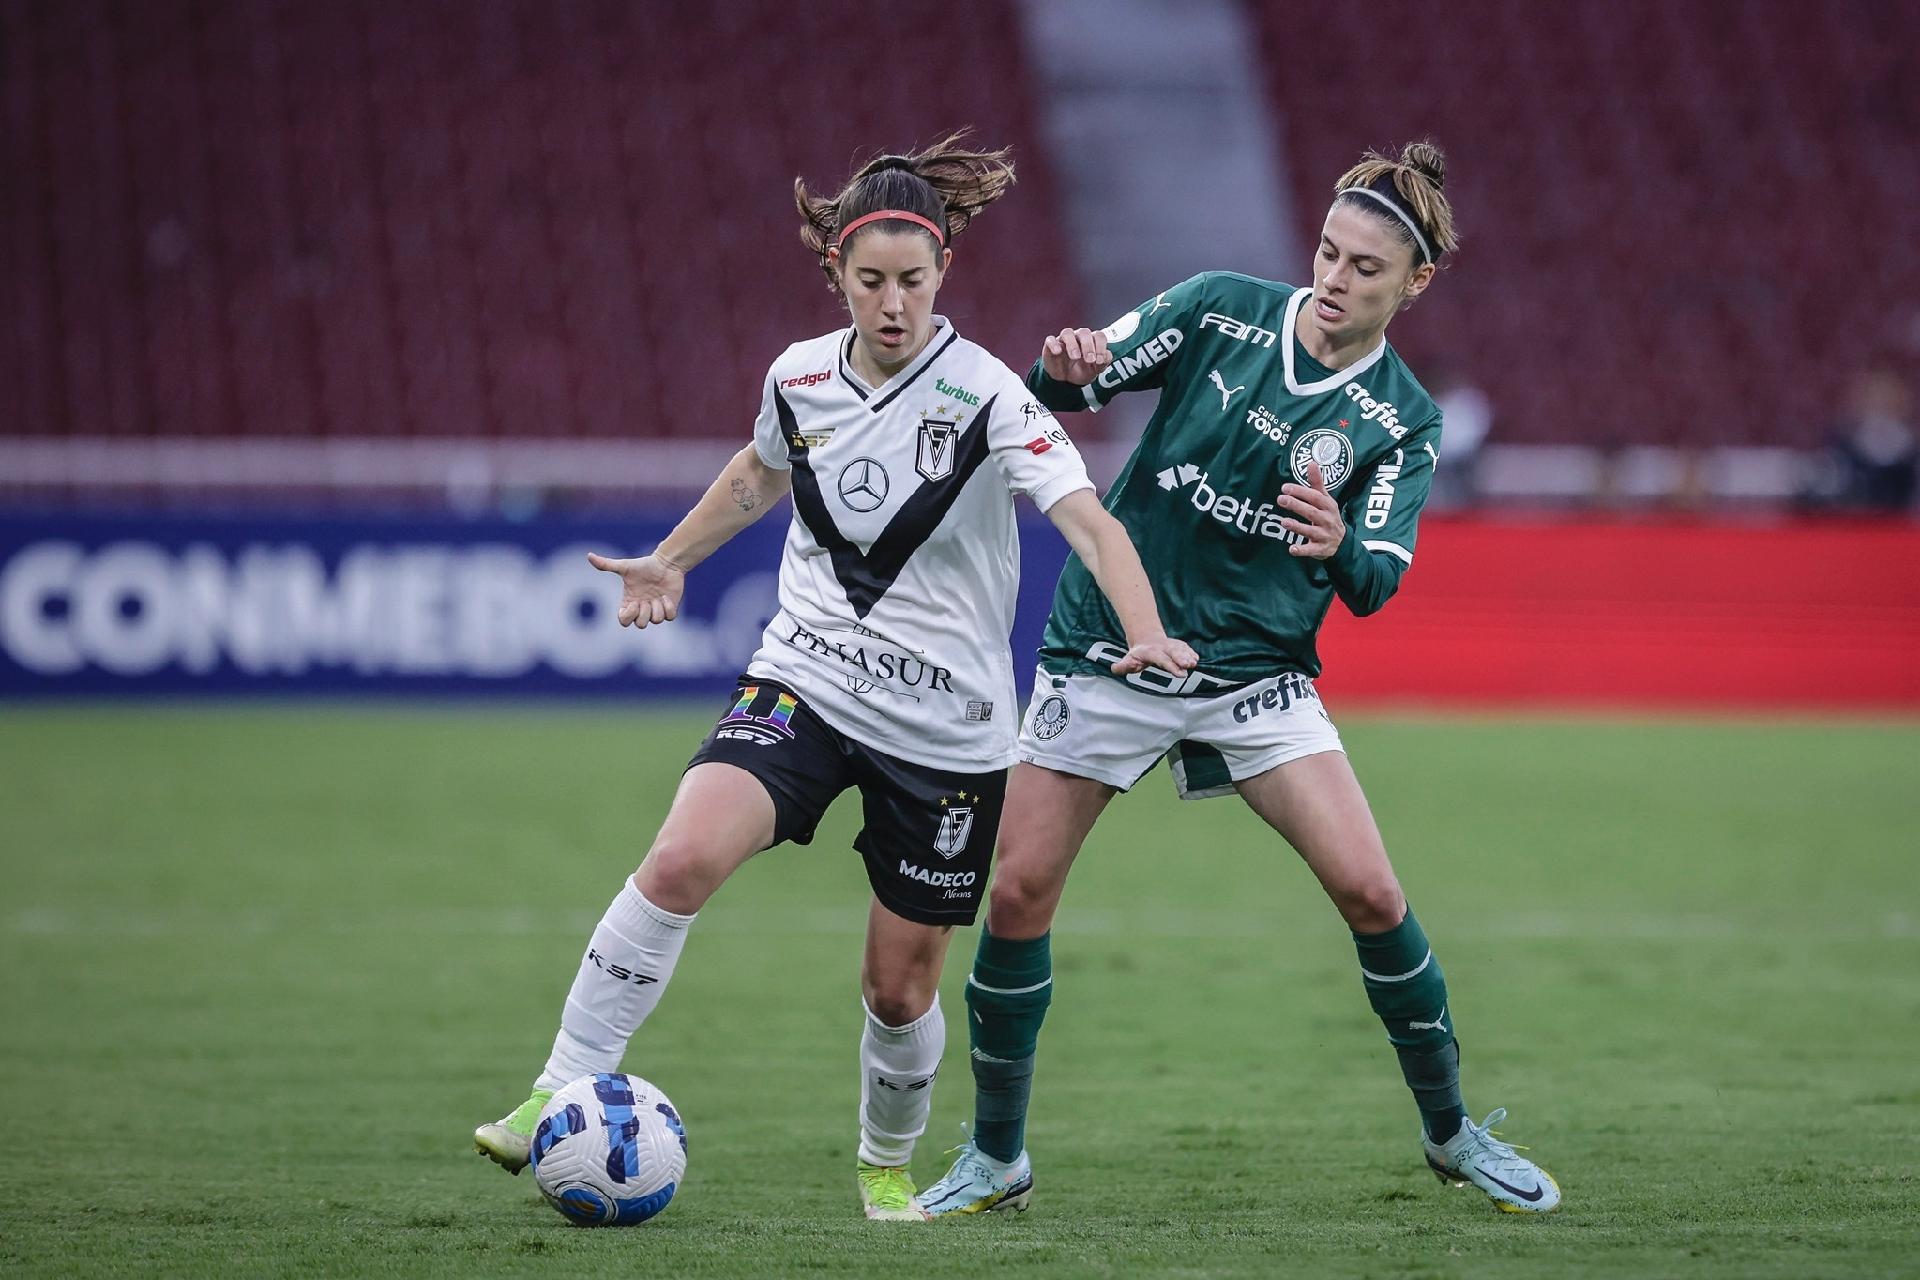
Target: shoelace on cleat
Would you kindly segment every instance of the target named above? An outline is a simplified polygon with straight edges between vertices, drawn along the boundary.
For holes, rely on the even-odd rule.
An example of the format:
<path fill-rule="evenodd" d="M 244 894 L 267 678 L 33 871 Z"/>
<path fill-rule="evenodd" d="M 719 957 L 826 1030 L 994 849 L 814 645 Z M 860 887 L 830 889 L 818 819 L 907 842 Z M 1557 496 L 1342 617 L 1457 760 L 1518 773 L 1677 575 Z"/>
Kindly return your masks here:
<path fill-rule="evenodd" d="M 1531 1164 L 1516 1153 L 1530 1148 L 1509 1143 L 1499 1138 L 1493 1126 L 1507 1118 L 1507 1110 L 1503 1107 L 1492 1111 L 1478 1127 L 1468 1121 L 1467 1126 L 1473 1145 L 1503 1164 L 1509 1162 Z"/>
<path fill-rule="evenodd" d="M 954 1156 L 973 1148 L 971 1141 L 970 1122 L 962 1121 L 959 1126 L 962 1132 L 962 1143 L 953 1148 L 946 1149 L 943 1155 L 948 1156 Z"/>
<path fill-rule="evenodd" d="M 905 1178 L 902 1170 L 884 1166 L 862 1166 L 856 1171 L 863 1186 L 869 1190 L 871 1202 L 880 1208 L 893 1209 L 907 1208 L 913 1201 L 904 1184 Z"/>

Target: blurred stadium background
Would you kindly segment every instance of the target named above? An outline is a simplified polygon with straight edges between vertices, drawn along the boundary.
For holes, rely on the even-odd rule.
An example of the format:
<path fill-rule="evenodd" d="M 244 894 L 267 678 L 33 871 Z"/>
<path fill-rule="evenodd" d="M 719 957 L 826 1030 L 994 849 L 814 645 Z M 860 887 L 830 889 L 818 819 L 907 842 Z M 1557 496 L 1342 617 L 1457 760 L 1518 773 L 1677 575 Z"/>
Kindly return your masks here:
<path fill-rule="evenodd" d="M 1360 149 L 1429 135 L 1445 145 L 1467 245 L 1392 338 L 1448 408 L 1443 486 L 1412 588 L 1385 618 L 1335 639 L 1329 689 L 1358 697 L 1920 704 L 1914 385 L 1920 366 L 1920 91 L 1915 7 L 1869 0 L 1816 3 L 1472 3 L 1461 8 L 1205 3 L 814 4 L 489 3 L 13 3 L 0 8 L 6 77 L 0 276 L 9 338 L 0 353 L 0 689 L 8 693 L 320 689 L 711 691 L 741 664 L 768 593 L 775 520 L 694 586 L 695 626 L 634 641 L 602 626 L 579 541 L 643 548 L 746 435 L 764 366 L 789 341 L 839 324 L 839 312 L 795 238 L 791 179 L 831 185 L 874 150 L 910 147 L 962 122 L 1018 152 L 1021 185 L 967 236 L 942 305 L 968 333 L 1023 369 L 1045 331 L 1109 318 L 1200 268 L 1302 279 L 1329 183 Z M 1071 424 L 1109 476 L 1144 418 L 1137 408 Z M 1385 660 L 1416 632 L 1446 656 L 1403 680 Z M 1043 603 L 1058 543 L 1042 533 L 1022 619 Z M 1814 648 L 1846 659 L 1828 680 L 1777 680 Z"/>
<path fill-rule="evenodd" d="M 1407 1120 L 1327 913 L 1298 869 L 1250 877 L 1234 847 L 1267 847 L 1226 806 L 1176 806 L 1156 779 L 1077 877 L 1061 930 L 1077 993 L 1049 1025 L 1060 1095 L 1035 1128 L 1054 1150 L 1060 1210 L 974 1261 L 1127 1275 L 1173 1259 L 1266 1275 L 1277 1248 L 1335 1274 L 1606 1274 L 1900 1273 L 1914 1205 L 1919 907 L 1911 872 L 1920 735 L 1920 526 L 1914 518 L 1920 323 L 1920 6 L 1900 0 L 1463 0 L 1459 3 L 635 0 L 0 0 L 0 1026 L 0 1085 L 24 1100 L 76 1063 L 109 1063 L 139 1141 L 68 1132 L 0 1172 L 0 1265 L 202 1272 L 229 1263 L 234 1232 L 278 1231 L 260 1272 L 510 1270 L 556 1248 L 577 1267 L 615 1263 L 525 1215 L 508 1241 L 471 1205 L 500 1188 L 447 1156 L 537 1060 L 580 939 L 651 830 L 686 755 L 770 613 L 784 508 L 696 573 L 682 622 L 622 634 L 582 550 L 645 551 L 747 436 L 764 367 L 789 342 L 843 323 L 796 231 L 791 180 L 832 187 L 858 162 L 968 125 L 1017 154 L 1020 184 L 961 240 L 940 310 L 1017 369 L 1063 324 L 1100 324 L 1202 268 L 1302 281 L 1330 183 L 1364 147 L 1438 140 L 1466 244 L 1391 337 L 1447 407 L 1440 483 L 1404 593 L 1378 618 L 1330 622 L 1323 687 L 1479 1031 L 1473 1048 L 1526 1115 L 1586 1236 L 1498 1236 L 1370 1149 L 1342 1187 L 1301 1162 L 1349 1141 L 1405 1142 Z M 663 1011 L 655 1068 L 691 1119 L 703 1191 L 659 1224 L 707 1274 L 955 1265 L 953 1254 L 843 1235 L 844 1027 L 862 891 L 856 864 L 817 853 L 749 868 Z M 1219 1077 L 1274 1069 L 1262 1020 L 1203 1055 L 1178 975 L 1260 1001 L 1271 958 L 1289 982 L 1291 1088 L 1365 1068 L 1362 1107 L 1331 1090 L 1247 1102 Z M 729 1008 L 782 1036 L 758 1113 L 712 1064 L 739 1051 Z M 1032 649 L 1063 546 L 1031 521 L 1015 648 Z M 1103 478 L 1115 472 L 1146 414 L 1140 405 L 1068 422 Z M 1142 1131 L 1160 1135 L 1173 1199 L 1128 1207 Z M 106 1246 L 77 1183 L 141 1223 Z M 1165 849 L 1183 849 L 1192 895 L 1157 910 Z M 1848 1134 L 1844 1188 L 1797 1168 Z M 243 1088 L 276 1118 L 202 1123 Z M 437 1095 L 394 1105 L 395 1058 Z M 1238 1224 L 1197 1256 L 1188 1220 Z M 954 1069 L 936 1123 L 965 1114 Z"/>

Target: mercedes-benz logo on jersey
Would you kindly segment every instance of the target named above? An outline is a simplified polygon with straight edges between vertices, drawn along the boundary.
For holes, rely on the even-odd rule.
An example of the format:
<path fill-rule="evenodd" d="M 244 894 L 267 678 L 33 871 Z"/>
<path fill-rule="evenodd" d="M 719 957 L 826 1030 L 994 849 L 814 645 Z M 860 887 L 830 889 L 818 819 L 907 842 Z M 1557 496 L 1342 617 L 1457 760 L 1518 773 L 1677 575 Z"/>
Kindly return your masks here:
<path fill-rule="evenodd" d="M 1308 461 L 1318 463 L 1328 491 L 1337 488 L 1347 477 L 1353 466 L 1352 446 L 1345 436 L 1332 429 L 1320 428 L 1306 432 L 1296 440 L 1289 454 L 1290 469 L 1293 477 L 1300 484 L 1311 484 L 1308 475 Z"/>
<path fill-rule="evenodd" d="M 915 469 L 928 481 L 942 480 L 953 472 L 955 460 L 955 440 L 959 425 L 958 420 L 946 420 L 922 415 Z"/>
<path fill-rule="evenodd" d="M 872 457 L 859 457 L 842 468 L 838 477 L 838 493 L 843 503 L 850 509 L 857 512 L 870 512 L 883 505 L 889 490 L 889 477 L 884 467 Z"/>
<path fill-rule="evenodd" d="M 1064 698 L 1056 693 L 1045 698 L 1034 713 L 1033 733 L 1041 741 L 1049 741 L 1059 736 L 1066 728 L 1071 716 L 1070 708 Z"/>

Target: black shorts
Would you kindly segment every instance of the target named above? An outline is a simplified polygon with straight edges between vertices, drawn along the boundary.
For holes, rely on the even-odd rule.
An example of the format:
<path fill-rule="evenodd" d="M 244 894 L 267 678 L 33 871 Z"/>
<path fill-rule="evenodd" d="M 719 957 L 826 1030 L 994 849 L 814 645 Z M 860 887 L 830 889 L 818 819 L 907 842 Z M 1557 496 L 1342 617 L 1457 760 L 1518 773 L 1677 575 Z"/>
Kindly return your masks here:
<path fill-rule="evenodd" d="M 777 812 L 773 842 L 810 843 L 822 814 L 845 789 L 856 787 L 862 796 L 864 824 L 853 845 L 863 856 L 874 895 L 886 909 L 907 920 L 932 925 L 967 925 L 975 921 L 984 892 L 1005 794 L 1006 772 L 959 773 L 914 763 L 870 749 L 827 724 L 788 687 L 773 681 L 743 676 L 726 711 L 687 765 L 727 763 L 752 773 L 768 791 Z"/>

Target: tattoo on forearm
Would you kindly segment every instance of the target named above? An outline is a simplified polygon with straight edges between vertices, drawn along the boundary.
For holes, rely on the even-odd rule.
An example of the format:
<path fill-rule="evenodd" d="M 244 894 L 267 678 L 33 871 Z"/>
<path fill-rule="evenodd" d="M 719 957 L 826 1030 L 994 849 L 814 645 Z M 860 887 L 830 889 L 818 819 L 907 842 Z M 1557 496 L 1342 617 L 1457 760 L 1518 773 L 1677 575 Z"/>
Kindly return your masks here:
<path fill-rule="evenodd" d="M 752 510 L 761 503 L 760 496 L 740 478 L 734 478 L 731 483 L 731 494 L 734 501 L 743 512 Z"/>

